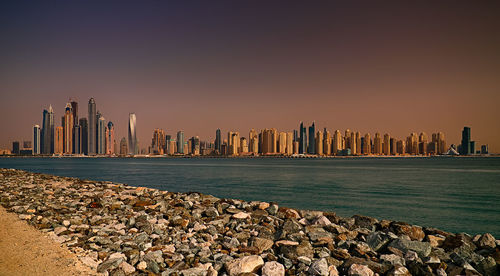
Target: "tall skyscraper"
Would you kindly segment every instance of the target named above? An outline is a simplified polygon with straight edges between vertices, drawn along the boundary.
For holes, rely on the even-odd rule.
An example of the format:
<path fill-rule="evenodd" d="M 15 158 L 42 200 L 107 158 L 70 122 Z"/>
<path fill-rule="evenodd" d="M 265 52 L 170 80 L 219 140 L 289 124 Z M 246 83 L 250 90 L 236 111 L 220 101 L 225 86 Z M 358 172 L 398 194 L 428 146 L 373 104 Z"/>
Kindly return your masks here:
<path fill-rule="evenodd" d="M 382 140 L 380 134 L 377 132 L 375 135 L 373 143 L 374 144 L 374 148 L 373 152 L 375 155 L 379 155 L 382 154 Z"/>
<path fill-rule="evenodd" d="M 185 153 L 184 148 L 184 132 L 182 131 L 178 131 L 177 134 L 177 153 L 183 154 Z"/>
<path fill-rule="evenodd" d="M 120 155 L 127 155 L 128 151 L 127 146 L 127 142 L 125 138 L 126 137 L 123 137 L 120 142 Z"/>
<path fill-rule="evenodd" d="M 101 155 L 106 153 L 106 121 L 104 117 L 98 111 L 97 116 L 97 137 L 96 141 L 97 147 L 97 154 L 101 154 Z"/>
<path fill-rule="evenodd" d="M 363 146 L 362 153 L 366 155 L 369 154 L 371 154 L 371 138 L 369 133 L 366 133 L 364 137 L 364 142 Z"/>
<path fill-rule="evenodd" d="M 114 126 L 112 122 L 110 122 L 112 121 L 108 122 L 106 130 L 106 154 L 110 155 L 115 154 L 115 146 L 116 142 L 115 139 Z"/>
<path fill-rule="evenodd" d="M 333 139 L 332 153 L 336 155 L 342 150 L 342 138 L 341 134 L 339 130 L 335 130 L 334 134 Z"/>
<path fill-rule="evenodd" d="M 219 129 L 216 130 L 215 148 L 216 153 L 219 154 L 221 153 L 221 147 L 222 143 L 221 138 L 221 130 Z"/>
<path fill-rule="evenodd" d="M 73 113 L 72 108 L 70 103 L 67 103 L 65 110 L 64 119 L 63 130 L 64 128 L 64 137 L 63 139 L 64 143 L 64 147 L 63 152 L 67 154 L 69 154 L 73 153 L 73 122 L 74 124 Z"/>
<path fill-rule="evenodd" d="M 43 113 L 42 131 L 41 138 L 41 142 L 42 146 L 41 149 L 43 154 L 50 154 L 54 153 L 54 113 L 51 105 L 50 105 L 48 110 L 44 110 Z"/>
<path fill-rule="evenodd" d="M 73 125 L 77 125 L 79 120 L 78 117 L 78 103 L 75 101 L 71 100 L 70 102 L 72 110 L 73 117 L 74 121 L 73 119 Z"/>
<path fill-rule="evenodd" d="M 355 155 L 359 152 L 357 152 L 356 135 L 355 132 L 350 132 L 350 140 L 349 138 L 350 144 L 351 154 L 354 155 Z"/>
<path fill-rule="evenodd" d="M 129 154 L 134 155 L 139 154 L 136 132 L 136 117 L 135 113 L 130 113 L 129 116 L 128 135 L 128 148 Z"/>
<path fill-rule="evenodd" d="M 88 105 L 88 139 L 87 137 L 88 145 L 87 147 L 88 155 L 95 155 L 96 153 L 97 147 L 96 143 L 97 133 L 96 129 L 97 127 L 97 115 L 96 104 L 94 98 L 90 98 Z"/>
<path fill-rule="evenodd" d="M 41 136 L 40 126 L 38 125 L 34 125 L 33 130 L 33 154 L 36 155 L 40 154 L 41 138 L 40 140 Z"/>
<path fill-rule="evenodd" d="M 329 131 L 325 128 L 324 127 L 323 142 L 323 153 L 328 156 L 329 155 L 330 155 L 332 151 L 331 149 L 332 145 L 332 141 L 330 131 Z"/>
<path fill-rule="evenodd" d="M 462 137 L 460 150 L 460 154 L 463 155 L 469 155 L 473 153 L 472 151 L 471 144 L 471 128 L 469 127 L 464 127 L 463 131 L 462 132 Z"/>
<path fill-rule="evenodd" d="M 286 144 L 286 154 L 288 155 L 292 155 L 293 153 L 293 142 L 294 134 L 291 132 L 287 132 L 286 139 L 287 139 Z"/>
<path fill-rule="evenodd" d="M 386 133 L 384 136 L 383 147 L 383 154 L 386 155 L 390 155 L 390 139 L 391 139 L 390 135 Z"/>
<path fill-rule="evenodd" d="M 316 153 L 316 149 L 315 132 L 315 122 L 313 122 L 311 126 L 309 128 L 309 138 L 308 153 L 310 154 L 314 154 Z"/>
<path fill-rule="evenodd" d="M 80 152 L 82 154 L 88 155 L 89 154 L 88 149 L 88 123 L 87 118 L 81 118 L 79 119 L 80 133 L 81 133 L 80 138 L 80 143 L 81 147 Z"/>
<path fill-rule="evenodd" d="M 300 123 L 299 140 L 299 154 L 303 154 L 307 153 L 307 133 L 306 129 L 303 125 L 303 122 Z"/>
<path fill-rule="evenodd" d="M 316 146 L 315 153 L 319 155 L 323 155 L 323 132 L 319 130 L 316 134 L 315 142 Z"/>

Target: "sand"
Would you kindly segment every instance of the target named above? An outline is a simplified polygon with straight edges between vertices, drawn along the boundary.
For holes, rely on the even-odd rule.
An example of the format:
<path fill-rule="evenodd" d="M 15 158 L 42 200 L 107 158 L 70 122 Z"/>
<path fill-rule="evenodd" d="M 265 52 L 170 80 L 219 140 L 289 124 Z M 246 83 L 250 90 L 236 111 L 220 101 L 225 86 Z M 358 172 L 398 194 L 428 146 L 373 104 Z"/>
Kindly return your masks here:
<path fill-rule="evenodd" d="M 4 208 L 0 206 L 0 276 L 9 275 L 96 275 L 91 270 L 78 261 L 77 256 L 48 237 L 42 232 L 29 225 L 24 221 L 20 220 L 15 214 L 7 212 Z"/>

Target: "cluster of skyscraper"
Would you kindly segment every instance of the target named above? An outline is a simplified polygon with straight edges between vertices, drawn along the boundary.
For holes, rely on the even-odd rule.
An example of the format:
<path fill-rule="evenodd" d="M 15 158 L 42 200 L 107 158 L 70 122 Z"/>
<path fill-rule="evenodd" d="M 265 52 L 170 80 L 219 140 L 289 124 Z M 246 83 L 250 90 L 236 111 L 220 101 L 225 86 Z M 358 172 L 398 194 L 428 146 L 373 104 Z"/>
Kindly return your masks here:
<path fill-rule="evenodd" d="M 89 155 L 113 155 L 116 151 L 116 147 L 114 126 L 112 122 L 107 122 L 100 112 L 96 108 L 95 100 L 91 98 L 88 103 L 88 118 L 78 118 L 78 103 L 75 101 L 70 101 L 66 105 L 64 114 L 61 119 L 61 126 L 55 126 L 54 113 L 52 106 L 47 110 L 43 110 L 42 127 L 36 124 L 33 128 L 33 154 L 40 154 L 51 155 L 49 154 L 64 155 L 80 154 Z"/>
<path fill-rule="evenodd" d="M 149 149 L 149 154 L 162 154 L 177 155 L 181 154 L 200 155 L 229 155 L 233 156 L 244 155 L 298 155 L 296 154 L 328 156 L 365 155 L 424 155 L 443 154 L 447 152 L 445 137 L 442 132 L 433 133 L 430 140 L 426 133 L 411 133 L 405 140 L 399 140 L 387 134 L 382 136 L 377 132 L 372 139 L 369 133 L 363 136 L 358 132 L 354 132 L 348 129 L 343 136 L 339 130 L 335 130 L 333 134 L 326 129 L 317 131 L 314 122 L 307 129 L 301 121 L 299 129 L 292 132 L 279 132 L 276 128 L 264 129 L 259 132 L 253 129 L 249 132 L 249 137 L 241 137 L 239 132 L 228 131 L 227 139 L 222 140 L 220 128 L 216 132 L 215 142 L 200 142 L 200 138 L 196 136 L 184 141 L 184 131 L 177 132 L 177 139 L 173 139 L 170 135 L 166 135 L 162 129 L 154 129 L 152 143 Z"/>

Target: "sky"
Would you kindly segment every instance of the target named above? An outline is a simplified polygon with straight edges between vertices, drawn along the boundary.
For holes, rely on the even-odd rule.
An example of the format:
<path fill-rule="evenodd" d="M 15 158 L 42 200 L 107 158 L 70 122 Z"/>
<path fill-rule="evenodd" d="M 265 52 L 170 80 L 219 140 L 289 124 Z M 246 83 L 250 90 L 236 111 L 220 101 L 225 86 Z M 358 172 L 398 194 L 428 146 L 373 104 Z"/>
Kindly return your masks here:
<path fill-rule="evenodd" d="M 298 129 L 301 120 L 308 126 L 315 120 L 317 128 L 339 129 L 343 133 L 346 128 L 363 133 L 387 133 L 402 140 L 412 132 L 444 132 L 448 143 L 460 144 L 462 127 L 471 126 L 473 139 L 479 144 L 489 144 L 491 152 L 500 152 L 500 1 L 302 1 L 21 1 L 0 1 L 0 148 L 10 148 L 14 140 L 30 140 L 33 124 L 41 124 L 43 109 L 54 106 L 56 127 L 70 98 L 79 102 L 79 117 L 86 117 L 88 99 L 94 96 L 99 112 L 115 125 L 117 142 L 127 135 L 128 113 L 136 112 L 138 137 L 142 148 L 149 146 L 154 128 L 161 128 L 172 135 L 183 129 L 186 137 L 198 135 L 204 140 L 215 139 L 215 129 L 238 131 L 247 137 L 249 129 L 276 128 L 283 131 Z"/>

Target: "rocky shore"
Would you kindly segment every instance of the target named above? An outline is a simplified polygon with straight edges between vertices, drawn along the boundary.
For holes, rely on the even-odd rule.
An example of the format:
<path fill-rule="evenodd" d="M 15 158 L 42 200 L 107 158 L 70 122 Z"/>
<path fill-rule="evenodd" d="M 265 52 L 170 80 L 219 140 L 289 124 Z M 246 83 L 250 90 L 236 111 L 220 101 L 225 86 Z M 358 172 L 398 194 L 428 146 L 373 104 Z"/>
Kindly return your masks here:
<path fill-rule="evenodd" d="M 91 181 L 0 168 L 0 204 L 75 253 L 84 264 L 105 275 L 253 275 L 357 275 L 361 276 L 380 275 L 500 275 L 500 241 L 489 234 L 470 236 L 464 233 L 456 234 L 435 229 L 357 215 L 345 219 L 331 212 L 296 210 L 265 202 L 250 202 L 234 199 L 222 199 L 198 193 L 176 193 L 115 183 Z"/>

